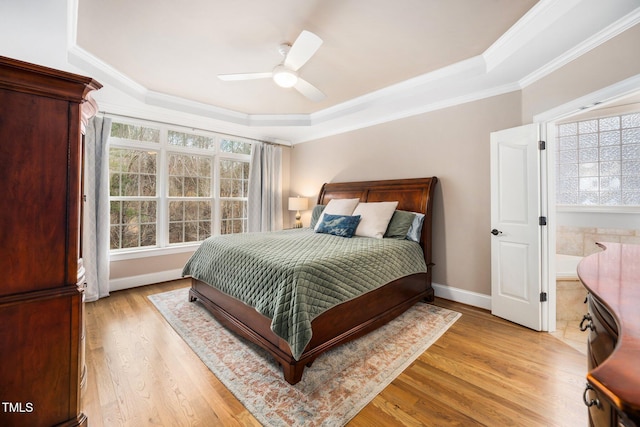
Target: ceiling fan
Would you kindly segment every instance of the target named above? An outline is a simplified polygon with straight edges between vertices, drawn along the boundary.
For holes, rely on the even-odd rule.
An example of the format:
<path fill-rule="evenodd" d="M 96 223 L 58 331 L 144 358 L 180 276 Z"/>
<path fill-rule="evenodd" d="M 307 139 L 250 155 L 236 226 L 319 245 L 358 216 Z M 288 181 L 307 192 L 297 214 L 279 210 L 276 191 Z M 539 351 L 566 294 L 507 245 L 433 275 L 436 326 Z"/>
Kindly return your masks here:
<path fill-rule="evenodd" d="M 286 88 L 294 88 L 303 95 L 309 99 L 316 102 L 321 101 L 326 98 L 326 95 L 318 89 L 299 76 L 298 71 L 316 52 L 323 43 L 322 39 L 312 32 L 304 30 L 301 33 L 292 45 L 285 43 L 280 46 L 279 51 L 285 59 L 270 72 L 245 73 L 231 74 L 219 74 L 218 78 L 224 81 L 237 81 L 268 78 L 272 78 L 278 86 Z"/>

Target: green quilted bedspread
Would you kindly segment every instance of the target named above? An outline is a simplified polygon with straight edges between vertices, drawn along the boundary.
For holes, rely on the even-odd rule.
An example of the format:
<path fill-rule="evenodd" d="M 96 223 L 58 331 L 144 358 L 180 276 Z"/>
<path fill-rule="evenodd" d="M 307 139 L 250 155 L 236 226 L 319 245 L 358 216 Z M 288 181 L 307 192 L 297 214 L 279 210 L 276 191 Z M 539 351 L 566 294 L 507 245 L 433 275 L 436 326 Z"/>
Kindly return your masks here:
<path fill-rule="evenodd" d="M 311 321 L 327 309 L 402 277 L 427 271 L 421 247 L 416 243 L 408 240 L 380 239 L 360 237 L 346 238 L 325 234 L 315 233 L 308 228 L 265 233 L 249 233 L 217 236 L 206 239 L 183 268 L 183 276 L 190 275 L 244 302 L 272 320 L 271 327 L 272 331 L 289 343 L 293 357 L 299 359 L 312 336 Z"/>

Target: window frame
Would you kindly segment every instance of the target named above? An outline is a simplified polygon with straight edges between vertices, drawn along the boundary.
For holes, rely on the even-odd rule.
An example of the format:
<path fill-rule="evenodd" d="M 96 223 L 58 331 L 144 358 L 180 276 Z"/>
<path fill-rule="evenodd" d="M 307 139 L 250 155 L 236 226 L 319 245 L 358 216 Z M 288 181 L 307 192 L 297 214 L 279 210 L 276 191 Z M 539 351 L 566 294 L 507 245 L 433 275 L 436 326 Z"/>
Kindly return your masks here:
<path fill-rule="evenodd" d="M 583 204 L 568 204 L 558 202 L 559 191 L 558 182 L 561 178 L 559 170 L 560 141 L 561 135 L 559 129 L 561 125 L 574 124 L 579 127 L 580 123 L 594 120 L 598 122 L 598 129 L 596 133 L 598 141 L 595 147 L 598 151 L 600 157 L 600 134 L 604 132 L 611 132 L 608 130 L 600 130 L 600 120 L 616 117 L 620 120 L 620 125 L 617 129 L 620 133 L 621 138 L 618 144 L 610 145 L 612 146 L 619 146 L 622 151 L 625 144 L 622 138 L 623 132 L 628 129 L 635 129 L 638 127 L 625 128 L 622 124 L 622 119 L 624 116 L 640 114 L 640 109 L 636 107 L 606 114 L 593 115 L 572 120 L 566 120 L 556 124 L 555 152 L 556 162 L 555 170 L 556 200 L 556 210 L 559 212 L 567 212 L 600 213 L 605 212 L 625 214 L 634 213 L 640 213 L 640 204 L 636 205 L 630 205 L 620 204 L 616 205 L 596 204 L 591 205 Z M 580 168 L 580 147 L 576 148 L 578 157 L 576 165 Z M 600 167 L 598 167 L 598 173 L 597 177 L 598 181 L 605 175 L 601 175 Z M 622 169 L 622 164 L 624 159 L 621 154 L 620 160 Z M 624 197 L 624 189 L 621 188 L 621 197 Z M 579 130 L 575 135 L 577 139 L 581 133 Z M 597 162 L 599 166 L 603 160 L 599 158 Z M 623 174 L 622 170 L 619 176 L 622 181 Z M 576 179 L 580 180 L 580 174 Z M 601 190 L 597 190 L 599 195 Z M 609 145 L 604 145 L 604 147 L 608 147 Z"/>
<path fill-rule="evenodd" d="M 156 223 L 156 245 L 152 246 L 113 249 L 109 249 L 110 259 L 114 261 L 191 252 L 199 246 L 202 241 L 174 243 L 169 243 L 169 202 L 173 200 L 182 200 L 211 201 L 212 205 L 211 222 L 211 235 L 220 235 L 221 214 L 220 179 L 220 160 L 225 159 L 245 162 L 250 165 L 251 154 L 233 153 L 222 151 L 221 142 L 230 140 L 252 145 L 258 141 L 246 137 L 232 136 L 202 129 L 114 115 L 111 122 L 158 129 L 160 133 L 159 142 L 150 142 L 131 140 L 123 140 L 113 137 L 109 137 L 109 149 L 116 148 L 152 151 L 157 151 L 156 174 L 156 196 L 145 196 L 144 200 L 152 198 L 157 202 Z M 210 157 L 212 167 L 210 197 L 195 197 L 183 198 L 169 195 L 168 159 L 171 153 Z M 194 135 L 199 135 L 214 139 L 213 148 L 184 147 L 177 145 L 170 144 L 168 140 L 169 130 Z M 132 197 L 116 196 L 115 200 L 138 200 L 144 197 Z M 236 199 L 247 201 L 247 196 Z M 110 203 L 115 197 L 109 196 Z"/>

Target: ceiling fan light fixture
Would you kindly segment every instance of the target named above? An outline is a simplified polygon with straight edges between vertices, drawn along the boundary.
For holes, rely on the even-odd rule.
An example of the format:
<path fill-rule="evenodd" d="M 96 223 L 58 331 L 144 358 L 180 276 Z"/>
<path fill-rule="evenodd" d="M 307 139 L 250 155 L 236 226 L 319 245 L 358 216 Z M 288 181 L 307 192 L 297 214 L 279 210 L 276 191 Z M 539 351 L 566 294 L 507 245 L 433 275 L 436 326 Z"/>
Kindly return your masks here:
<path fill-rule="evenodd" d="M 275 83 L 279 86 L 285 88 L 291 88 L 297 83 L 298 79 L 297 73 L 294 71 L 289 69 L 282 65 L 278 65 L 274 70 L 272 75 Z"/>
<path fill-rule="evenodd" d="M 293 88 L 310 101 L 319 102 L 325 99 L 326 95 L 317 88 L 304 79 L 298 77 L 298 70 L 306 64 L 321 46 L 323 42 L 321 38 L 309 31 L 303 30 L 292 45 L 285 43 L 280 46 L 279 51 L 284 57 L 283 61 L 269 72 L 236 73 L 234 74 L 218 74 L 219 79 L 225 81 L 236 81 L 271 78 L 277 86 L 284 88 Z"/>

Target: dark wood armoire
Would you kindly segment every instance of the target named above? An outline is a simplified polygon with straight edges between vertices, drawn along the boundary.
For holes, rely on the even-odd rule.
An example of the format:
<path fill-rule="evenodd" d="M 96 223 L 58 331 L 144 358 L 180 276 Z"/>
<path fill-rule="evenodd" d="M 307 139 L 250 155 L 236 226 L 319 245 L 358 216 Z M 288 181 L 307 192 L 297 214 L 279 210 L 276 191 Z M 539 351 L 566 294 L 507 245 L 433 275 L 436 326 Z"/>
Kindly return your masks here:
<path fill-rule="evenodd" d="M 82 349 L 84 271 L 81 258 L 82 164 L 83 155 L 81 126 L 82 112 L 91 92 L 102 86 L 92 79 L 0 56 L 0 369 L 0 426 L 64 426 L 87 425 L 87 420 L 80 408 L 80 386 L 83 368 Z"/>

